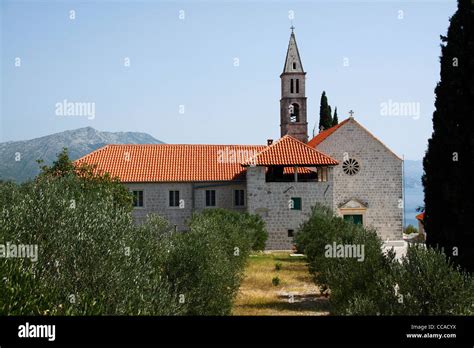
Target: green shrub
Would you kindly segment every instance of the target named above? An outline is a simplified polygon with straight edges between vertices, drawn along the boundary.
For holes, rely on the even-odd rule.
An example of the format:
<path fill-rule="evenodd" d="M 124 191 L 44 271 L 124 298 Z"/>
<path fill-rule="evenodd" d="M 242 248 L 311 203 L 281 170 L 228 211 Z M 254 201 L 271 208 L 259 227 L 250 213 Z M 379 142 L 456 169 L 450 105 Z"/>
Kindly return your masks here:
<path fill-rule="evenodd" d="M 274 286 L 278 286 L 280 283 L 280 279 L 277 275 L 276 277 L 273 277 L 272 280 L 272 285 Z"/>
<path fill-rule="evenodd" d="M 38 245 L 38 262 L 32 262 L 28 259 L 0 258 L 0 274 L 4 283 L 0 291 L 0 310 L 1 314 L 20 315 L 35 314 L 80 315 L 107 314 L 167 314 L 174 311 L 171 301 L 174 295 L 168 291 L 169 286 L 156 278 L 146 279 L 150 265 L 143 261 L 160 259 L 158 241 L 151 236 L 146 236 L 147 242 L 143 242 L 133 225 L 128 206 L 117 205 L 107 185 L 83 185 L 83 181 L 73 176 L 51 178 L 45 177 L 15 188 L 9 187 L 11 201 L 0 209 L 0 239 L 2 243 L 29 244 Z M 149 301 L 136 302 L 140 298 L 153 300 Z"/>
<path fill-rule="evenodd" d="M 255 216 L 219 210 L 207 211 L 195 215 L 190 223 L 190 232 L 176 233 L 165 219 L 151 214 L 144 224 L 138 226 L 132 223 L 130 194 L 124 186 L 107 176 L 96 175 L 89 167 L 78 173 L 67 162 L 67 158 L 63 155 L 52 168 L 43 168 L 43 173 L 34 181 L 19 186 L 11 183 L 0 183 L 0 243 L 38 245 L 38 262 L 25 258 L 0 258 L 0 315 L 210 315 L 229 314 L 243 275 L 246 260 L 252 247 L 261 247 L 266 237 L 262 220 Z"/>
<path fill-rule="evenodd" d="M 233 255 L 234 249 L 239 247 L 239 243 L 244 243 L 246 247 L 249 240 L 251 244 L 251 250 L 255 251 L 259 251 L 264 249 L 268 235 L 265 229 L 265 224 L 260 216 L 247 213 L 242 213 L 221 209 L 206 209 L 199 214 L 195 214 L 190 223 L 190 228 L 199 223 L 201 227 L 208 226 L 213 229 L 220 229 L 220 234 L 228 238 L 227 248 Z"/>
<path fill-rule="evenodd" d="M 395 280 L 399 287 L 399 293 L 403 302 L 396 314 L 413 315 L 474 315 L 474 283 L 472 277 L 464 273 L 448 259 L 444 253 L 421 245 L 413 245 L 408 248 L 407 255 L 403 257 L 400 269 Z"/>
<path fill-rule="evenodd" d="M 275 263 L 275 269 L 276 271 L 280 271 L 282 269 L 282 265 L 279 261 L 278 263 Z"/>
<path fill-rule="evenodd" d="M 184 298 L 183 308 L 185 313 L 191 315 L 201 314 L 210 315 L 225 315 L 230 314 L 233 301 L 237 293 L 243 274 L 247 258 L 252 248 L 261 240 L 265 232 L 260 218 L 247 214 L 242 214 L 221 209 L 210 209 L 194 215 L 189 224 L 190 230 L 185 233 L 175 233 L 170 240 L 173 246 L 164 263 L 165 276 L 174 286 L 174 290 Z"/>
<path fill-rule="evenodd" d="M 390 262 L 384 258 L 381 252 L 381 242 L 374 231 L 367 231 L 361 226 L 334 216 L 329 208 L 318 205 L 313 208 L 310 218 L 300 228 L 295 239 L 298 249 L 303 250 L 307 257 L 309 264 L 309 270 L 313 274 L 315 282 L 321 286 L 330 288 L 333 310 L 337 313 L 342 313 L 354 294 L 366 291 L 374 291 L 371 286 L 377 281 L 379 274 L 386 272 Z M 363 262 L 359 262 L 357 258 L 346 257 L 342 258 L 326 257 L 326 247 L 335 245 L 354 245 L 363 247 Z"/>
<path fill-rule="evenodd" d="M 474 299 L 473 279 L 453 267 L 443 254 L 436 251 L 414 246 L 409 247 L 406 257 L 400 262 L 396 261 L 394 252 L 382 253 L 382 243 L 375 232 L 337 217 L 326 207 L 315 206 L 309 219 L 302 225 L 296 236 L 297 247 L 304 251 L 308 259 L 310 271 L 316 283 L 324 289 L 329 288 L 331 304 L 334 314 L 353 315 L 408 315 L 431 314 L 441 315 L 458 314 L 472 314 Z M 325 247 L 332 244 L 357 245 L 364 246 L 364 257 L 362 262 L 350 257 L 330 257 L 325 252 Z"/>
<path fill-rule="evenodd" d="M 418 229 L 412 225 L 410 224 L 404 229 L 404 233 L 407 234 L 418 233 Z"/>

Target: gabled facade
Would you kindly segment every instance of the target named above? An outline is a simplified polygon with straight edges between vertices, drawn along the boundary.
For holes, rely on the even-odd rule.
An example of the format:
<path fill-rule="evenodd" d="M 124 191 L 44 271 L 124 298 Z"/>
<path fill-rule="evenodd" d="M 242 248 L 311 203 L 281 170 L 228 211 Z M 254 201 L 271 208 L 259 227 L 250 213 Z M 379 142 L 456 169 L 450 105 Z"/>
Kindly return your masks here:
<path fill-rule="evenodd" d="M 322 132 L 309 141 L 308 145 L 331 156 L 340 163 L 333 169 L 333 182 L 334 186 L 332 208 L 339 215 L 370 227 L 375 228 L 382 239 L 394 240 L 402 239 L 403 201 L 402 179 L 403 175 L 403 161 L 386 146 L 353 118 L 348 118 L 337 125 Z"/>

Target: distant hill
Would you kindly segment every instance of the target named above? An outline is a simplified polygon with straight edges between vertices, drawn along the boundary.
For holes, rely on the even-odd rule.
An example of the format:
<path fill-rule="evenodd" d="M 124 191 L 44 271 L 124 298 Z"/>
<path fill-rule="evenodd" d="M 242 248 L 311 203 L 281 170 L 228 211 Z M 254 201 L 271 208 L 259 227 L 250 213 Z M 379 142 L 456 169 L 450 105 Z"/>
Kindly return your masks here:
<path fill-rule="evenodd" d="M 411 224 L 417 227 L 417 221 L 415 217 L 418 213 L 416 211 L 416 207 L 424 205 L 424 194 L 421 179 L 423 172 L 423 165 L 421 160 L 405 160 L 404 163 L 405 203 L 405 225 Z"/>
<path fill-rule="evenodd" d="M 64 147 L 68 148 L 70 158 L 74 160 L 79 158 L 107 144 L 155 144 L 164 143 L 145 133 L 133 132 L 102 132 L 90 127 L 86 127 L 53 134 L 42 137 L 24 141 L 13 141 L 0 143 L 0 180 L 10 180 L 18 182 L 23 182 L 36 176 L 39 172 L 39 167 L 35 160 L 43 159 L 45 164 L 49 165 L 56 159 L 57 155 Z M 19 161 L 15 161 L 18 152 L 21 157 Z"/>

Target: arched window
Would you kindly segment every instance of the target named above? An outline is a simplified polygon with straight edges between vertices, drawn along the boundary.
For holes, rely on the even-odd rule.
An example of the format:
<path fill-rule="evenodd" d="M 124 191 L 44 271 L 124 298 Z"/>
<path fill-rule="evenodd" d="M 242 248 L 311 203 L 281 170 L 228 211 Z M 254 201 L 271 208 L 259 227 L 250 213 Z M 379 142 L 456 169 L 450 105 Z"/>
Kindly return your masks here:
<path fill-rule="evenodd" d="M 295 122 L 299 122 L 299 105 L 296 103 L 294 103 L 290 105 L 290 122 L 294 123 Z"/>

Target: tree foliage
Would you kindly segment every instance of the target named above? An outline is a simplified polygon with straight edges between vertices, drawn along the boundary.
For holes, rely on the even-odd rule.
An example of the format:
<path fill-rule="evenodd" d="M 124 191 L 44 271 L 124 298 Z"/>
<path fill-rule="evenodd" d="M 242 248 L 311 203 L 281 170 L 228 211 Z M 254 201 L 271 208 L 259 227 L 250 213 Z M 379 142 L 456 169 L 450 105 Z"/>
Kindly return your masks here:
<path fill-rule="evenodd" d="M 229 314 L 242 277 L 246 259 L 252 247 L 260 248 L 266 237 L 263 221 L 257 216 L 219 210 L 206 211 L 194 216 L 186 233 L 176 232 L 165 219 L 151 214 L 143 225 L 137 225 L 132 222 L 131 205 L 126 188 L 117 181 L 106 175 L 97 174 L 92 168 L 71 166 L 66 153 L 62 153 L 51 168 L 46 167 L 35 180 L 21 185 L 7 182 L 0 184 L 0 242 L 13 244 L 37 246 L 37 260 L 26 257 L 0 257 L 0 315 L 220 315 Z"/>
<path fill-rule="evenodd" d="M 323 91 L 321 97 L 320 108 L 320 112 L 319 129 L 324 128 L 322 129 L 327 129 L 331 127 L 333 122 L 332 118 L 331 111 L 325 91 Z"/>
<path fill-rule="evenodd" d="M 337 108 L 336 106 L 334 113 L 334 115 L 332 121 L 332 126 L 334 126 L 338 124 L 339 123 L 338 118 L 337 112 Z"/>
<path fill-rule="evenodd" d="M 474 95 L 474 24 L 473 3 L 468 0 L 459 0 L 457 12 L 451 18 L 447 36 L 441 36 L 441 78 L 435 90 L 436 98 L 433 116 L 433 133 L 428 142 L 428 148 L 423 161 L 424 169 L 423 181 L 425 197 L 425 215 L 424 222 L 428 245 L 442 248 L 447 255 L 471 273 L 474 269 L 474 221 L 471 214 L 474 209 L 474 187 L 471 176 L 474 154 L 474 109 L 473 105 Z"/>
<path fill-rule="evenodd" d="M 296 236 L 297 248 L 306 254 L 309 264 L 309 268 L 316 284 L 322 287 L 322 291 L 330 294 L 331 309 L 334 314 L 349 315 L 474 315 L 472 304 L 474 300 L 474 280 L 457 267 L 443 254 L 437 250 L 420 246 L 410 246 L 406 255 L 399 263 L 393 251 L 382 253 L 382 243 L 375 232 L 333 215 L 331 209 L 321 206 L 315 206 L 308 220 L 301 227 Z M 363 246 L 363 260 L 345 255 L 341 257 L 332 257 L 324 252 L 328 245 L 335 245 L 355 245 Z"/>

